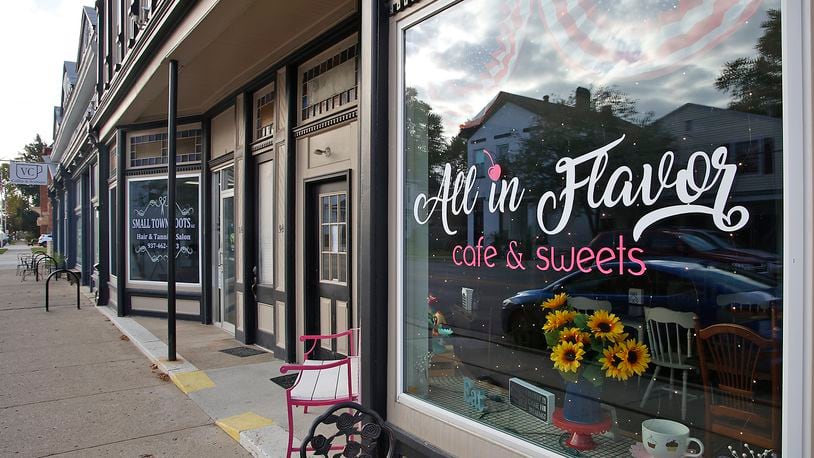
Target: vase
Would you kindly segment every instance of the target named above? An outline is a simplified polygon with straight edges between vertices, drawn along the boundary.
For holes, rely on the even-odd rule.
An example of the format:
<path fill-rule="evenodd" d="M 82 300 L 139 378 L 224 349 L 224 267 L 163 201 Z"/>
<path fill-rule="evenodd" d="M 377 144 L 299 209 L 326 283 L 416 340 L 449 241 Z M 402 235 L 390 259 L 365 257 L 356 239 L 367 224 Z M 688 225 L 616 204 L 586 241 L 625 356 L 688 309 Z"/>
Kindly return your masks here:
<path fill-rule="evenodd" d="M 602 421 L 602 416 L 600 402 L 601 388 L 586 380 L 578 380 L 580 381 L 566 383 L 565 392 L 565 396 L 563 404 L 563 415 L 564 419 L 573 423 L 590 424 L 595 424 Z"/>

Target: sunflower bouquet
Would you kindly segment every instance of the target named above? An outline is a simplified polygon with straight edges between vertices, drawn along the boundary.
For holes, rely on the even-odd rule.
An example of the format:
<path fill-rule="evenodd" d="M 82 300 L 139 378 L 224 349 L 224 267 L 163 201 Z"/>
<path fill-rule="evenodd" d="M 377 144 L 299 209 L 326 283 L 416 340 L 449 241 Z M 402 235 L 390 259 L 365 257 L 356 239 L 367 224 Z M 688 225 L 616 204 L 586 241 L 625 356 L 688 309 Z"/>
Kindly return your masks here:
<path fill-rule="evenodd" d="M 605 377 L 623 381 L 634 375 L 642 375 L 649 365 L 650 355 L 647 346 L 633 339 L 629 339 L 621 320 L 615 315 L 604 310 L 598 310 L 589 314 L 578 312 L 568 305 L 568 297 L 566 293 L 560 293 L 542 303 L 541 307 L 546 314 L 546 320 L 543 327 L 547 344 L 552 350 L 550 357 L 554 366 L 567 381 L 576 381 L 580 375 L 597 386 L 603 383 Z"/>

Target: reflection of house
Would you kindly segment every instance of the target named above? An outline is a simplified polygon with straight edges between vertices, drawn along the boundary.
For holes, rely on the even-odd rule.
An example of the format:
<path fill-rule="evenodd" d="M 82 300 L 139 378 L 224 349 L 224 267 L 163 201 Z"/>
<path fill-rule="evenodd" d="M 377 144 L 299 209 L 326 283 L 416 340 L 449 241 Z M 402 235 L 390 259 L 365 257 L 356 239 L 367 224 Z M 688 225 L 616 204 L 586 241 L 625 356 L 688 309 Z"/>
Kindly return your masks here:
<path fill-rule="evenodd" d="M 541 100 L 501 91 L 476 116 L 461 127 L 461 136 L 467 139 L 467 163 L 477 165 L 477 184 L 480 200 L 468 221 L 468 242 L 473 243 L 482 233 L 490 241 L 504 242 L 508 240 L 524 241 L 530 246 L 536 242 L 559 246 L 578 243 L 587 244 L 594 235 L 586 216 L 574 214 L 566 232 L 549 236 L 544 240 L 540 239 L 541 233 L 536 218 L 537 198 L 547 189 L 532 189 L 526 192 L 526 204 L 515 212 L 502 214 L 489 212 L 488 197 L 492 181 L 485 175 L 491 163 L 484 150 L 488 151 L 497 163 L 504 162 L 524 149 L 532 135 L 545 135 L 548 129 L 562 129 L 562 123 L 569 123 L 577 118 L 591 121 L 595 118 L 597 126 L 606 125 L 609 119 L 625 129 L 636 128 L 632 125 L 612 116 L 608 110 L 593 111 L 590 106 L 590 91 L 584 88 L 577 88 L 574 106 L 550 102 L 547 95 Z M 505 179 L 518 175 L 503 164 Z M 541 160 L 547 160 L 538 151 L 529 153 L 539 156 Z M 529 188 L 535 184 L 521 182 L 521 186 Z M 549 215 L 553 220 L 557 215 Z"/>
<path fill-rule="evenodd" d="M 673 146 L 679 164 L 684 164 L 692 153 L 698 151 L 711 152 L 720 145 L 728 148 L 727 162 L 738 164 L 738 172 L 730 202 L 744 205 L 750 212 L 750 225 L 737 235 L 748 239 L 740 241 L 760 246 L 763 237 L 751 228 L 760 227 L 759 221 L 773 222 L 780 213 L 776 207 L 782 200 L 782 119 L 756 114 L 742 112 L 691 103 L 686 103 L 655 122 L 675 139 Z M 779 249 L 773 246 L 762 248 Z"/>

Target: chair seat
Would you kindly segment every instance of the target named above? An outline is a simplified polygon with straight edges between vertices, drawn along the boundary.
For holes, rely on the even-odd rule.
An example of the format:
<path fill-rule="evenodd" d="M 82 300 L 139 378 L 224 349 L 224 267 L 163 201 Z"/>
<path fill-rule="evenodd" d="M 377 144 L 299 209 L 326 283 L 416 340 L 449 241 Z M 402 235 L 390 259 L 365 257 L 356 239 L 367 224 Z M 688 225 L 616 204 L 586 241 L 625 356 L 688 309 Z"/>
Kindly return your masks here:
<path fill-rule="evenodd" d="M 291 399 L 295 401 L 327 401 L 348 398 L 347 377 L 347 365 L 343 364 L 336 367 L 318 370 L 302 370 L 300 377 L 290 393 Z M 357 396 L 359 385 L 358 379 L 359 371 L 359 357 L 350 357 L 351 376 L 353 396 Z M 307 360 L 303 364 L 309 366 L 320 366 L 335 363 L 337 360 Z"/>

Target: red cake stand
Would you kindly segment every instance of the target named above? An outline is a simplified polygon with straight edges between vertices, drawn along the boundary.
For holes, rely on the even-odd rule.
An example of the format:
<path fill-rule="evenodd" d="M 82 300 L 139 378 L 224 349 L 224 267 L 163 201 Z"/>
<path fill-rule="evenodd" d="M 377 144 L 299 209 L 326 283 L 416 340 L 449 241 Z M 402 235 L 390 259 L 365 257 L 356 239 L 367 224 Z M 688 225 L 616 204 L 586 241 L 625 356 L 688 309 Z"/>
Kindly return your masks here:
<path fill-rule="evenodd" d="M 566 441 L 566 445 L 577 450 L 582 451 L 590 450 L 594 449 L 597 445 L 592 438 L 592 434 L 599 434 L 610 430 L 612 424 L 609 416 L 604 416 L 602 420 L 596 423 L 584 424 L 586 423 L 577 423 L 566 420 L 563 416 L 563 410 L 559 409 L 554 411 L 553 420 L 553 424 L 560 429 L 572 434 L 570 438 Z"/>

